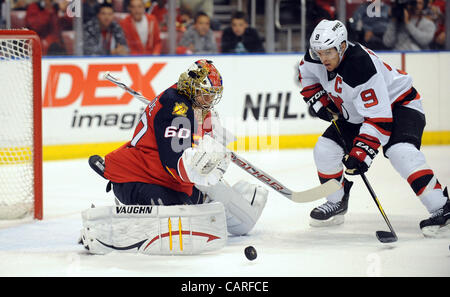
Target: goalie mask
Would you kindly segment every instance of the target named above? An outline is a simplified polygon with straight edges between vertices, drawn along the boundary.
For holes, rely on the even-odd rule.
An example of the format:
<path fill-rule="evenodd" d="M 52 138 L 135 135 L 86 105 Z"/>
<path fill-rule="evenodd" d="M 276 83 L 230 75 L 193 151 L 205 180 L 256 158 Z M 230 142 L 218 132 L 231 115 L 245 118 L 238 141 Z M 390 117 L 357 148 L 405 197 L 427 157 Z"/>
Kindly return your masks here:
<path fill-rule="evenodd" d="M 205 110 L 208 110 L 218 103 L 222 97 L 223 87 L 222 82 L 222 78 L 219 72 L 210 60 L 201 59 L 197 61 L 189 67 L 187 71 L 181 74 L 178 81 L 177 88 L 180 93 L 186 95 L 192 100 L 194 107 L 198 107 Z"/>
<path fill-rule="evenodd" d="M 342 41 L 347 43 L 347 30 L 343 23 L 337 20 L 330 21 L 328 20 L 322 20 L 315 28 L 311 35 L 310 40 L 310 54 L 313 59 L 319 60 L 317 52 L 321 50 L 325 50 L 333 48 L 337 48 L 336 49 L 339 55 L 339 59 L 341 60 L 344 54 L 345 50 L 342 50 Z"/>

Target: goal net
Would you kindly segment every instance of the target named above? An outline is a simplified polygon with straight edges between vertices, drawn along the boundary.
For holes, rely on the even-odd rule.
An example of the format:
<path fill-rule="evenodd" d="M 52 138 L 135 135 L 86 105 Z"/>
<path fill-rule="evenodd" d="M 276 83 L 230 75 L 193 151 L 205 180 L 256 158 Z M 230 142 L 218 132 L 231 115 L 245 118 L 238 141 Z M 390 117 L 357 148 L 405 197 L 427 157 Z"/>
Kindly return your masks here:
<path fill-rule="evenodd" d="M 31 30 L 0 30 L 0 219 L 18 219 L 32 214 L 37 219 L 42 219 L 42 144 L 41 121 L 41 51 L 39 37 Z"/>

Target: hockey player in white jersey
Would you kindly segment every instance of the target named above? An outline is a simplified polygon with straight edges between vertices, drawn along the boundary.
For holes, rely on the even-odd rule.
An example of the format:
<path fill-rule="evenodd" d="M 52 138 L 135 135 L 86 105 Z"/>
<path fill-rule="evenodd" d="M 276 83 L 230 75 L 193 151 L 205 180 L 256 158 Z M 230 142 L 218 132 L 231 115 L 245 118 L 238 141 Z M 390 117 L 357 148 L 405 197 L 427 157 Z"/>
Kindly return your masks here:
<path fill-rule="evenodd" d="M 412 84 L 412 79 L 410 75 L 385 63 L 370 50 L 347 40 L 347 31 L 344 25 L 339 21 L 322 20 L 315 28 L 310 38 L 310 47 L 301 61 L 299 67 L 299 79 L 303 88 L 301 93 L 309 106 L 309 112 L 329 122 L 334 116 L 340 135 L 333 123 L 319 138 L 314 149 L 314 157 L 320 181 L 325 182 L 330 179 L 336 179 L 344 184 L 342 188 L 327 198 L 327 202 L 313 209 L 310 214 L 312 227 L 343 223 L 348 204 L 352 183 L 344 177 L 344 164 L 346 174 L 355 175 L 368 170 L 381 146 L 384 156 L 388 158 L 394 168 L 410 185 L 415 194 L 432 216 L 419 223 L 424 236 L 437 236 L 450 234 L 450 204 L 447 188 L 443 189 L 433 171 L 427 163 L 424 155 L 420 150 L 422 134 L 425 126 L 425 118 L 421 97 Z"/>

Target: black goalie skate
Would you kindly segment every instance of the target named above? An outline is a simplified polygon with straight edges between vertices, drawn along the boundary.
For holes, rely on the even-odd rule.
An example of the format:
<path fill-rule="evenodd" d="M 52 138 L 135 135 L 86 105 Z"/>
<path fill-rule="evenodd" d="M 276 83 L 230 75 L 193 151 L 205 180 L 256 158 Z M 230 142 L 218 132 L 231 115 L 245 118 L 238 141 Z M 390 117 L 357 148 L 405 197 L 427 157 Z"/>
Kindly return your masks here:
<path fill-rule="evenodd" d="M 341 201 L 336 203 L 331 202 L 327 201 L 327 202 L 313 209 L 310 214 L 311 219 L 310 222 L 310 226 L 318 227 L 343 224 L 344 220 L 344 216 L 347 211 L 348 207 L 348 203 L 350 190 L 353 184 L 354 183 L 344 178 L 344 195 Z"/>
<path fill-rule="evenodd" d="M 447 186 L 444 190 L 444 196 L 447 197 L 447 201 L 443 207 L 432 213 L 431 217 L 427 219 L 420 222 L 420 227 L 425 237 L 450 237 L 450 201 Z"/>

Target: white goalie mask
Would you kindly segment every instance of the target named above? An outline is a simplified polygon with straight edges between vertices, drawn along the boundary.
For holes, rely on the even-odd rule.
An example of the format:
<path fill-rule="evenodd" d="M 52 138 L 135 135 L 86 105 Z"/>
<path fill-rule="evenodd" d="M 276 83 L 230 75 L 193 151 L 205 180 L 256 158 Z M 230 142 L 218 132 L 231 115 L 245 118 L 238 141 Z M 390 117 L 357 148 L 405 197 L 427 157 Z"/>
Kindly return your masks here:
<path fill-rule="evenodd" d="M 341 45 L 344 40 L 347 44 L 347 30 L 344 24 L 337 20 L 330 21 L 328 20 L 322 20 L 315 28 L 311 35 L 310 40 L 310 54 L 313 59 L 319 60 L 317 52 L 321 50 L 326 50 L 331 48 L 335 48 L 338 52 L 340 60 L 341 60 L 345 50 L 342 50 Z"/>

